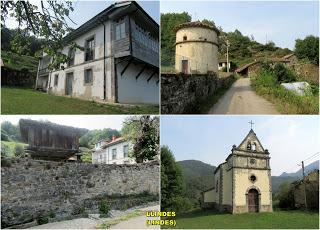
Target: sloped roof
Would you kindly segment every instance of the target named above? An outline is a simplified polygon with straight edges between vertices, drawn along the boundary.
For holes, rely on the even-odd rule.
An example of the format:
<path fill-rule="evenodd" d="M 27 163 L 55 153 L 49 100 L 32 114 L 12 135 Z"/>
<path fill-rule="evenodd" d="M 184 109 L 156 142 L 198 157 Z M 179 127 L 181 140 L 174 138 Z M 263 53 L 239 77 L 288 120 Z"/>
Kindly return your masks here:
<path fill-rule="evenodd" d="M 255 140 L 255 142 L 259 145 L 263 152 L 264 150 L 264 149 L 261 143 L 253 130 L 254 129 L 250 129 L 249 133 L 247 135 L 237 148 L 238 149 L 244 149 L 242 148 L 245 142 L 247 142 L 247 141 L 250 137 Z M 243 148 L 246 149 L 246 148 L 247 147 Z"/>
<path fill-rule="evenodd" d="M 181 24 L 175 27 L 174 30 L 176 32 L 181 29 L 184 28 L 188 28 L 197 27 L 209 29 L 215 31 L 219 36 L 220 32 L 215 26 L 210 26 L 212 25 L 205 24 L 199 21 L 194 21 L 196 22 L 189 22 Z"/>
<path fill-rule="evenodd" d="M 158 29 L 159 27 L 158 23 L 154 21 L 154 19 L 144 11 L 144 9 L 135 1 L 120 1 L 111 5 L 107 8 L 86 22 L 76 29 L 71 32 L 64 38 L 66 42 L 71 41 L 76 38 L 84 34 L 89 30 L 99 25 L 106 20 L 113 16 L 112 14 L 116 12 L 116 10 L 120 9 L 121 8 L 127 12 L 127 14 L 131 13 L 142 12 L 141 17 L 147 18 L 151 23 L 153 27 Z"/>
<path fill-rule="evenodd" d="M 245 69 L 255 64 L 259 63 L 259 61 L 256 61 L 249 63 L 235 70 L 237 71 L 234 71 L 238 73 L 241 72 Z"/>
<path fill-rule="evenodd" d="M 282 59 L 286 59 L 291 57 L 292 56 L 296 54 L 292 53 L 287 55 L 286 55 L 282 57 Z"/>

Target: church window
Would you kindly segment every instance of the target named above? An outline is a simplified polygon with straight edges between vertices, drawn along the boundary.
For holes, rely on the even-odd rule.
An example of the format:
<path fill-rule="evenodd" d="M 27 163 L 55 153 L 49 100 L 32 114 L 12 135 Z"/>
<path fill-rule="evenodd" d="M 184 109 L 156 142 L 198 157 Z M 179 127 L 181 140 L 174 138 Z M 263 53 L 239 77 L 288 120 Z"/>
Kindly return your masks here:
<path fill-rule="evenodd" d="M 187 40 L 187 36 L 185 34 L 183 37 L 183 41 L 186 41 Z"/>
<path fill-rule="evenodd" d="M 255 151 L 256 151 L 256 143 L 253 143 L 252 146 L 252 150 Z"/>
<path fill-rule="evenodd" d="M 247 146 L 247 150 L 251 150 L 251 143 L 248 142 Z"/>
<path fill-rule="evenodd" d="M 256 180 L 256 176 L 255 175 L 251 175 L 250 177 L 250 181 L 253 182 L 257 181 Z"/>

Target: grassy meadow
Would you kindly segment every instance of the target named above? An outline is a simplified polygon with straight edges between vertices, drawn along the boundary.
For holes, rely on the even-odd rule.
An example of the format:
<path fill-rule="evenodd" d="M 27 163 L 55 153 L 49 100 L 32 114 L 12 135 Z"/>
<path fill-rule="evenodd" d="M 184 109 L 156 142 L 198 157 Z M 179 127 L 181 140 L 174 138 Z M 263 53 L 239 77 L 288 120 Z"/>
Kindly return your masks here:
<path fill-rule="evenodd" d="M 9 88 L 3 87 L 1 90 L 1 114 L 159 114 L 159 107 L 150 105 L 131 105 L 109 104 L 104 104 L 91 101 L 86 101 L 73 98 L 69 98 L 60 96 L 56 96 L 41 92 L 30 89 L 16 88 Z"/>
<path fill-rule="evenodd" d="M 198 211 L 192 212 L 176 218 L 176 224 L 175 228 L 198 229 L 269 229 L 319 229 L 319 213 L 306 212 L 300 211 L 278 211 L 271 213 L 256 213 L 234 214 L 222 214 L 214 211 L 209 210 L 205 211 Z"/>

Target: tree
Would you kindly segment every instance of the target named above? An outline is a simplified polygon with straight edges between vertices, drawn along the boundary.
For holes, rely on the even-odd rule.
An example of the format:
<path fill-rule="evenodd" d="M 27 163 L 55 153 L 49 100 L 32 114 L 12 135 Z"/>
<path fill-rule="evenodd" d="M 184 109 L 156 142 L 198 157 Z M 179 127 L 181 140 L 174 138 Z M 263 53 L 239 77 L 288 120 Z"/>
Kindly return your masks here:
<path fill-rule="evenodd" d="M 20 141 L 22 140 L 21 137 L 19 125 L 16 126 L 12 124 L 12 123 L 8 121 L 5 121 L 1 123 L 1 133 L 3 133 L 7 136 L 1 138 L 6 138 L 10 141 L 11 140 L 16 141 Z"/>
<path fill-rule="evenodd" d="M 72 28 L 68 26 L 68 21 L 73 22 L 68 15 L 74 10 L 72 1 L 41 1 L 40 6 L 38 6 L 28 1 L 1 1 L 1 28 L 5 27 L 5 23 L 8 18 L 14 18 L 19 24 L 19 28 L 23 28 L 24 33 L 32 33 L 35 37 L 43 38 L 46 42 L 42 47 L 45 53 L 52 57 L 52 63 L 50 64 L 50 68 L 59 68 L 61 63 L 66 63 L 69 59 L 67 55 L 61 53 L 62 48 L 67 45 L 69 45 L 73 48 L 77 48 L 81 49 L 83 48 L 74 43 L 67 44 L 63 37 L 68 33 L 72 31 Z M 15 45 L 23 49 L 25 43 L 19 43 L 17 39 Z M 15 36 L 22 36 L 18 34 Z"/>
<path fill-rule="evenodd" d="M 203 19 L 202 22 L 204 24 L 215 27 L 215 24 L 213 20 Z"/>
<path fill-rule="evenodd" d="M 10 154 L 10 150 L 8 146 L 1 142 L 1 157 L 5 157 L 9 155 Z"/>
<path fill-rule="evenodd" d="M 192 206 L 191 202 L 186 198 L 184 197 L 185 189 L 185 182 L 184 182 L 181 170 L 179 166 L 175 161 L 175 159 L 170 149 L 166 146 L 162 146 L 161 149 L 161 211 L 173 211 L 182 212 L 190 209 Z"/>
<path fill-rule="evenodd" d="M 179 25 L 183 23 L 190 22 L 191 20 L 191 16 L 186 12 L 182 12 L 184 13 L 162 13 L 161 16 L 161 64 L 165 66 L 172 65 L 174 65 L 175 52 L 175 48 L 174 46 L 176 37 L 174 28 Z"/>
<path fill-rule="evenodd" d="M 297 39 L 295 45 L 295 53 L 298 59 L 306 59 L 315 64 L 319 65 L 319 37 L 316 37 L 312 35 L 308 35 L 305 39 Z"/>
<path fill-rule="evenodd" d="M 112 136 L 120 136 L 120 132 L 118 130 L 107 128 L 103 128 L 105 129 L 97 130 L 92 130 L 88 132 L 83 136 L 80 138 L 79 143 L 80 147 L 92 148 L 97 142 L 103 139 L 106 139 L 111 140 Z"/>
<path fill-rule="evenodd" d="M 124 121 L 124 124 L 121 132 L 124 138 L 132 143 L 133 143 L 133 151 L 129 154 L 134 157 L 137 163 L 141 163 L 145 160 L 153 160 L 155 156 L 159 153 L 159 117 L 142 116 L 140 117 L 133 116 Z"/>

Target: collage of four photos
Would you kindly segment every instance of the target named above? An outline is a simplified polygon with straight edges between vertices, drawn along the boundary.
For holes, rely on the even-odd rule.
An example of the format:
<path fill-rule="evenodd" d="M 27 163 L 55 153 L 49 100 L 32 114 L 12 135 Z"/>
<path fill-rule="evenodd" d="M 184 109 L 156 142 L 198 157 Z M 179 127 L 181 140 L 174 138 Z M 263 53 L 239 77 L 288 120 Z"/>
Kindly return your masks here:
<path fill-rule="evenodd" d="M 1 1 L 1 229 L 33 228 L 38 229 L 305 229 L 319 229 L 319 159 L 320 155 L 319 110 L 319 1 L 234 1 L 196 0 L 84 1 L 66 1 L 31 0 L 27 1 Z"/>

